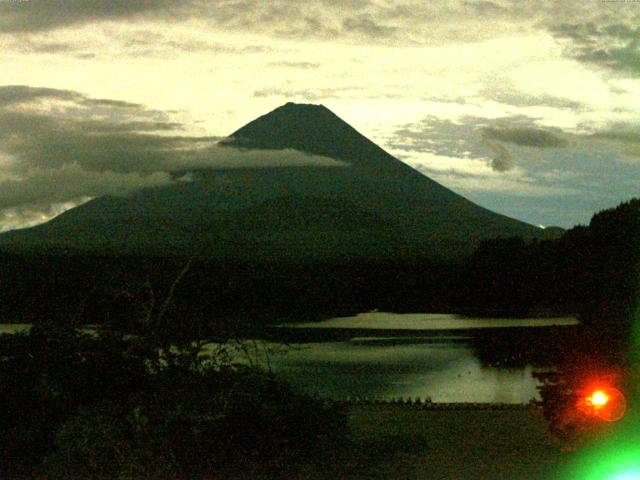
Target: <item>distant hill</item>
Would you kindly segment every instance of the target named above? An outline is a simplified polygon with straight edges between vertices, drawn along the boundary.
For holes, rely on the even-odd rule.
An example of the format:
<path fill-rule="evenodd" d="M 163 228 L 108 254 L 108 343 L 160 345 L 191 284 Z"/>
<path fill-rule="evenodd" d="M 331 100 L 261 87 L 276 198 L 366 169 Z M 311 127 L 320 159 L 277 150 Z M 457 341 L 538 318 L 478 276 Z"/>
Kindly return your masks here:
<path fill-rule="evenodd" d="M 115 253 L 155 253 L 165 255 L 197 253 L 216 258 L 287 260 L 310 259 L 387 258 L 422 256 L 453 258 L 467 255 L 483 240 L 499 236 L 519 236 L 527 239 L 548 237 L 550 232 L 482 208 L 418 172 L 387 153 L 323 106 L 288 103 L 235 131 L 222 145 L 232 148 L 271 150 L 293 149 L 340 160 L 345 166 L 294 166 L 233 168 L 195 171 L 192 182 L 181 182 L 170 186 L 143 190 L 126 197 L 101 197 L 66 212 L 41 226 L 0 234 L 0 248 L 11 251 L 22 250 Z"/>

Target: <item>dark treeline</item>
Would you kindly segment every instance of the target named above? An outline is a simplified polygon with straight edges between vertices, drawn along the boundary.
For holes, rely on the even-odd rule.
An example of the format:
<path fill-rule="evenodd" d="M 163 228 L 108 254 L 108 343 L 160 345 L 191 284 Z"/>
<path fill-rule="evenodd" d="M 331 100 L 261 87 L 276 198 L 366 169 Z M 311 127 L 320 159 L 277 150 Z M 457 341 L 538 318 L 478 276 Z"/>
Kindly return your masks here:
<path fill-rule="evenodd" d="M 240 262 L 222 261 L 203 257 L 78 255 L 30 254 L 0 254 L 0 283 L 1 287 L 0 322 L 30 322 L 46 317 L 51 319 L 74 317 L 81 323 L 119 322 L 140 314 L 174 285 L 170 316 L 204 324 L 243 319 L 259 325 L 286 320 L 313 320 L 371 310 L 442 312 L 464 312 L 477 315 L 523 316 L 577 314 L 585 324 L 604 327 L 610 337 L 623 338 L 628 330 L 636 292 L 639 266 L 640 200 L 634 200 L 594 215 L 590 225 L 572 228 L 559 239 L 527 242 L 516 237 L 485 241 L 468 260 L 448 263 L 420 258 L 387 260 L 347 259 L 342 261 Z"/>
<path fill-rule="evenodd" d="M 352 314 L 377 308 L 398 311 L 450 311 L 455 309 L 453 284 L 457 281 L 459 266 L 425 261 L 388 261 L 346 260 L 342 262 L 275 263 L 224 262 L 201 258 L 142 256 L 30 255 L 2 254 L 0 258 L 0 283 L 3 287 L 0 308 L 0 322 L 31 323 L 44 317 L 52 319 L 74 317 L 81 323 L 93 324 L 108 321 L 119 321 L 136 314 L 167 292 L 182 272 L 170 309 L 172 316 L 207 322 L 224 319 L 248 319 L 259 325 L 281 320 L 315 320 L 337 315 Z"/>
<path fill-rule="evenodd" d="M 560 239 L 527 243 L 517 238 L 492 240 L 483 244 L 475 253 L 465 267 L 464 280 L 461 284 L 460 303 L 470 311 L 520 315 L 535 313 L 552 313 L 576 314 L 605 347 L 620 351 L 630 336 L 637 304 L 638 282 L 640 275 L 640 200 L 634 199 L 615 208 L 600 212 L 593 216 L 589 226 L 579 226 L 567 231 Z"/>
<path fill-rule="evenodd" d="M 539 389 L 546 419 L 552 432 L 566 442 L 578 442 L 582 436 L 597 435 L 600 422 L 590 415 L 575 409 L 596 384 L 616 388 L 635 401 L 629 393 L 637 390 L 637 377 L 633 363 L 638 340 L 638 300 L 640 273 L 640 200 L 635 199 L 594 215 L 589 225 L 573 228 L 557 240 L 526 243 L 518 239 L 499 239 L 484 243 L 469 260 L 464 269 L 459 300 L 469 311 L 518 315 L 530 313 L 568 313 L 578 315 L 582 323 L 579 327 L 559 330 L 546 335 L 508 335 L 509 338 L 482 338 L 474 345 L 478 357 L 485 363 L 498 363 L 502 360 L 555 366 L 551 370 L 535 372 L 541 383 Z"/>

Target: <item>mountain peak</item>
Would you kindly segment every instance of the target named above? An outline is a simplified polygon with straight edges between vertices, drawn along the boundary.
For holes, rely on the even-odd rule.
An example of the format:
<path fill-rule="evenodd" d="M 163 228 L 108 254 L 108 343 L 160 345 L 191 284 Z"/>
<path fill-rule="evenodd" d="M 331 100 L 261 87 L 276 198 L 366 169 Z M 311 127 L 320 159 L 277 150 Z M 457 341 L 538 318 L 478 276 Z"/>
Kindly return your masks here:
<path fill-rule="evenodd" d="M 371 155 L 373 150 L 380 150 L 377 146 L 323 105 L 309 104 L 301 104 L 289 102 L 281 106 L 249 123 L 232 134 L 223 144 L 245 148 L 268 149 L 294 149 L 305 152 L 347 161 L 354 160 L 354 156 Z"/>
<path fill-rule="evenodd" d="M 260 117 L 256 121 L 260 119 L 269 118 L 280 121 L 292 121 L 312 124 L 322 122 L 331 121 L 339 123 L 343 126 L 349 126 L 345 122 L 325 106 L 321 104 L 301 103 L 287 102 L 287 103 Z"/>
<path fill-rule="evenodd" d="M 320 111 L 324 110 L 325 112 L 330 110 L 321 104 L 301 103 L 296 103 L 291 101 L 277 108 L 276 110 L 282 109 L 295 110 L 306 110 L 311 111 L 315 110 Z"/>
<path fill-rule="evenodd" d="M 309 167 L 228 169 L 223 177 L 203 175 L 199 181 L 183 182 L 137 192 L 125 198 L 105 196 L 86 203 L 61 215 L 49 223 L 30 229 L 0 235 L 0 247 L 38 251 L 55 250 L 158 254 L 170 252 L 185 254 L 196 248 L 216 252 L 220 259 L 242 260 L 264 258 L 288 261 L 315 257 L 324 259 L 376 257 L 390 259 L 397 257 L 465 255 L 483 239 L 517 235 L 540 239 L 546 231 L 491 212 L 474 204 L 401 162 L 370 141 L 324 106 L 289 102 L 252 121 L 232 134 L 223 144 L 238 147 L 272 150 L 291 149 L 337 159 L 350 165 L 343 168 Z"/>

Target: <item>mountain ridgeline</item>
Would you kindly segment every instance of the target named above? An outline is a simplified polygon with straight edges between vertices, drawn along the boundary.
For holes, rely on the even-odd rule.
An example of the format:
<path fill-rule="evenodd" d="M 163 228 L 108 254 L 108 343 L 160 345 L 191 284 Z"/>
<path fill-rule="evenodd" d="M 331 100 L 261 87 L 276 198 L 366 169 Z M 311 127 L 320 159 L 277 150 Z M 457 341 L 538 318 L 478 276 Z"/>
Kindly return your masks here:
<path fill-rule="evenodd" d="M 220 318 L 225 326 L 238 324 L 226 320 L 251 319 L 251 323 L 319 318 L 365 311 L 375 308 L 398 311 L 459 311 L 463 263 L 484 240 L 517 236 L 533 242 L 547 233 L 543 229 L 491 212 L 463 198 L 386 153 L 323 106 L 287 104 L 251 122 L 225 139 L 215 154 L 250 152 L 252 159 L 249 165 L 175 172 L 176 179 L 189 172 L 190 181 L 141 190 L 128 196 L 102 196 L 68 211 L 45 224 L 0 235 L 0 285 L 5 285 L 0 300 L 0 319 L 5 322 L 33 322 L 43 318 L 76 318 L 85 323 L 118 322 L 147 315 L 165 295 L 173 295 L 167 318 L 207 324 Z M 188 331 L 179 320 L 165 327 Z M 305 161 L 287 163 L 292 155 Z M 274 166 L 273 158 L 284 158 Z"/>
<path fill-rule="evenodd" d="M 192 182 L 177 182 L 169 186 L 146 189 L 125 197 L 107 196 L 98 198 L 64 213 L 46 224 L 0 235 L 0 247 L 9 251 L 23 251 L 113 254 L 195 255 L 215 259 L 246 261 L 263 260 L 292 262 L 309 260 L 336 261 L 354 259 L 441 258 L 461 258 L 469 254 L 481 241 L 499 236 L 532 239 L 544 237 L 545 232 L 541 229 L 487 210 L 458 195 L 391 156 L 323 106 L 288 103 L 240 128 L 220 144 L 229 148 L 275 151 L 289 149 L 338 160 L 334 166 L 296 165 L 260 166 L 192 171 Z"/>

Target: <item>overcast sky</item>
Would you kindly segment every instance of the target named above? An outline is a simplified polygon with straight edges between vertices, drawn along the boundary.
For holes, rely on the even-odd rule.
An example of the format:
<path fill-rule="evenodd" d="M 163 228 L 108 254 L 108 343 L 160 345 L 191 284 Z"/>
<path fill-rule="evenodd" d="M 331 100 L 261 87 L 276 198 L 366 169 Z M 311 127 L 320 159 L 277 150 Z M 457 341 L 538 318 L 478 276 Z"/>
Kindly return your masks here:
<path fill-rule="evenodd" d="M 231 165 L 252 159 L 237 152 L 224 159 L 214 143 L 251 120 L 288 101 L 322 103 L 370 139 L 426 175 L 489 209 L 539 225 L 571 226 L 588 222 L 594 212 L 640 194 L 640 2 L 628 0 L 537 1 L 371 0 L 215 0 L 0 0 L 0 231 L 40 222 L 88 198 L 183 180 L 169 174 L 173 169 L 192 164 Z M 287 151 L 291 162 L 331 164 L 330 159 L 306 158 Z"/>

